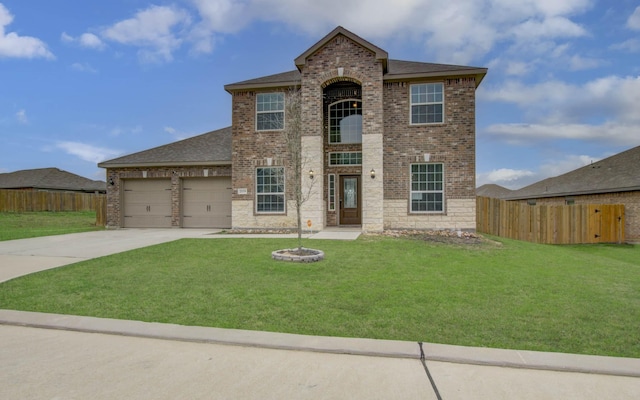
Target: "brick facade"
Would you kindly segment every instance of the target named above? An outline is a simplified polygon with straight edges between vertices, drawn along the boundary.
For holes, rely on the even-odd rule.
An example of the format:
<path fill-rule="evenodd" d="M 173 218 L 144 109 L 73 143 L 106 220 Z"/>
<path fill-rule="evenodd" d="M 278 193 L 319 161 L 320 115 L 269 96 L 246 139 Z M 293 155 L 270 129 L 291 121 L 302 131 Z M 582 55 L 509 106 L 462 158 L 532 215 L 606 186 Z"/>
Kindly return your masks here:
<path fill-rule="evenodd" d="M 302 101 L 302 129 L 304 156 L 315 173 L 315 182 L 310 182 L 305 168 L 303 172 L 303 188 L 313 183 L 316 190 L 303 206 L 302 221 L 311 220 L 316 228 L 340 224 L 337 207 L 335 211 L 328 208 L 328 174 L 336 175 L 336 194 L 340 175 L 361 175 L 362 231 L 409 228 L 422 229 L 475 229 L 475 90 L 478 82 L 474 76 L 442 76 L 426 78 L 414 77 L 385 82 L 385 64 L 377 56 L 376 50 L 343 34 L 337 34 L 304 56 L 304 62 L 298 65 L 300 72 L 299 88 Z M 262 92 L 288 91 L 292 88 L 274 85 L 266 89 L 232 90 L 233 153 L 233 227 L 295 227 L 295 220 L 289 203 L 286 215 L 258 215 L 254 212 L 256 167 L 268 163 L 289 167 L 281 131 L 259 132 L 255 130 L 256 94 Z M 329 144 L 326 91 L 337 84 L 351 84 L 362 107 L 362 144 Z M 445 173 L 445 209 L 442 213 L 414 214 L 409 212 L 410 190 L 410 164 L 423 161 L 427 153 L 431 162 L 443 162 Z M 440 81 L 444 86 L 444 122 L 440 124 L 410 125 L 410 84 Z M 362 152 L 362 164 L 355 166 L 329 166 L 330 152 Z M 370 176 L 371 170 L 375 171 L 375 179 Z"/>

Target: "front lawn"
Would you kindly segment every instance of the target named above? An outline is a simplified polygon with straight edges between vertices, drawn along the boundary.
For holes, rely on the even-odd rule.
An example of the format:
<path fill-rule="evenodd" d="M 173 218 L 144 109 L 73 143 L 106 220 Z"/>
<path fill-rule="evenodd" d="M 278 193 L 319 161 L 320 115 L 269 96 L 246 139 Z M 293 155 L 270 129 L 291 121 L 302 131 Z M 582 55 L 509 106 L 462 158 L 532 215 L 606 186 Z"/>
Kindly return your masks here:
<path fill-rule="evenodd" d="M 403 238 L 368 236 L 355 241 L 307 241 L 304 245 L 325 251 L 327 259 L 317 264 L 294 264 L 270 260 L 270 251 L 293 246 L 290 239 L 187 239 L 92 260 L 16 279 L 0 285 L 0 308 L 194 325 L 332 336 L 377 338 L 477 346 L 633 357 L 640 357 L 640 246 L 548 246 L 508 240 L 463 246 Z"/>
<path fill-rule="evenodd" d="M 96 213 L 93 211 L 79 211 L 77 212 L 26 212 L 22 213 L 10 212 L 0 212 L 0 241 L 72 233 L 91 231 L 105 229 L 96 225 Z"/>

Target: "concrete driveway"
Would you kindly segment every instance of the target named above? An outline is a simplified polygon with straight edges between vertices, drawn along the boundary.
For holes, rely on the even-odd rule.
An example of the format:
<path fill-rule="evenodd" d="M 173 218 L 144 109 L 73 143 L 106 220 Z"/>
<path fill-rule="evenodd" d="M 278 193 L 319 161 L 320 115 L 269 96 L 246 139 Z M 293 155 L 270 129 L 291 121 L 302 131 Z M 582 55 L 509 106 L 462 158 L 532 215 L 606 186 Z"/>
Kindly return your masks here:
<path fill-rule="evenodd" d="M 0 241 L 0 282 L 30 273 L 61 266 L 89 259 L 176 240 L 182 238 L 209 237 L 217 230 L 158 229 L 125 229 L 121 230 L 110 230 L 22 239 L 9 241 Z"/>
<path fill-rule="evenodd" d="M 606 357 L 479 348 L 398 341 L 324 337 L 186 326 L 4 310 L 0 303 L 0 399 L 111 399 L 116 398 L 139 399 L 483 399 L 636 399 L 640 390 L 640 359 Z M 18 276 L 83 260 L 188 237 L 222 239 L 230 235 L 213 235 L 213 230 L 146 229 L 95 232 L 0 242 L 0 282 Z"/>

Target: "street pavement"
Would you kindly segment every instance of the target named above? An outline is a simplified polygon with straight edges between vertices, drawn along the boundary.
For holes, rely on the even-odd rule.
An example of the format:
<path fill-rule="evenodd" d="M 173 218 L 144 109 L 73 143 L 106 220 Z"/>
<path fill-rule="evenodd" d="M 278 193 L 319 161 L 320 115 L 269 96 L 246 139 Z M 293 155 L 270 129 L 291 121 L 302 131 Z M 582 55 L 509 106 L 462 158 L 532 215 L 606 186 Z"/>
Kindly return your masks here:
<path fill-rule="evenodd" d="M 0 399 L 330 399 L 640 399 L 640 359 L 479 348 L 399 341 L 325 337 L 199 327 L 27 312 L 0 309 Z M 22 275 L 87 259 L 188 237 L 221 238 L 232 237 L 209 230 L 129 230 L 125 229 L 0 242 L 0 282 Z M 330 231 L 307 235 L 330 240 Z"/>

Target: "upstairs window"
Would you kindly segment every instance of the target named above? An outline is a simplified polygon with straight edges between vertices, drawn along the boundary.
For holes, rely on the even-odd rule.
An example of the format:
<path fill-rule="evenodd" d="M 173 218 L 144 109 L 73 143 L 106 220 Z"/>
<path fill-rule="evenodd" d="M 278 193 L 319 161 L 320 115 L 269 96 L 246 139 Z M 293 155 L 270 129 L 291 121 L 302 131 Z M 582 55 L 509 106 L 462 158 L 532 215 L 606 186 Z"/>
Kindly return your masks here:
<path fill-rule="evenodd" d="M 333 144 L 348 143 L 362 143 L 362 101 L 352 99 L 337 102 L 329 106 L 329 143 Z"/>
<path fill-rule="evenodd" d="M 443 115 L 444 104 L 443 89 L 443 83 L 429 83 L 427 84 L 417 84 L 411 85 L 411 125 L 420 124 L 443 123 L 444 120 Z"/>
<path fill-rule="evenodd" d="M 411 164 L 411 188 L 410 211 L 413 213 L 430 212 L 444 212 L 444 175 L 442 163 L 425 163 L 423 164 Z"/>
<path fill-rule="evenodd" d="M 258 131 L 279 130 L 284 129 L 284 116 L 285 98 L 284 93 L 262 93 L 257 95 L 256 114 L 256 128 Z"/>

